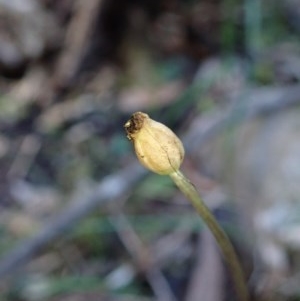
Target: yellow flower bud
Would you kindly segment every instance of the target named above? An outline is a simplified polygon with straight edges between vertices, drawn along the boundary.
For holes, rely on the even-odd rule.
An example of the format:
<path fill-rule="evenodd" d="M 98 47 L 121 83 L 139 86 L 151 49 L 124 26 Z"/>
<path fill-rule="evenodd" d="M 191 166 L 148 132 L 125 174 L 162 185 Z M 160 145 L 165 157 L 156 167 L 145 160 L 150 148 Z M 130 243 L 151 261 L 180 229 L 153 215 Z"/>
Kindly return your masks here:
<path fill-rule="evenodd" d="M 163 124 L 152 120 L 147 114 L 140 112 L 135 112 L 124 126 L 129 140 L 133 142 L 136 154 L 141 164 L 145 167 L 156 173 L 163 175 L 167 175 L 177 171 L 180 167 L 184 156 L 184 148 L 179 138 L 175 135 L 176 134 Z"/>

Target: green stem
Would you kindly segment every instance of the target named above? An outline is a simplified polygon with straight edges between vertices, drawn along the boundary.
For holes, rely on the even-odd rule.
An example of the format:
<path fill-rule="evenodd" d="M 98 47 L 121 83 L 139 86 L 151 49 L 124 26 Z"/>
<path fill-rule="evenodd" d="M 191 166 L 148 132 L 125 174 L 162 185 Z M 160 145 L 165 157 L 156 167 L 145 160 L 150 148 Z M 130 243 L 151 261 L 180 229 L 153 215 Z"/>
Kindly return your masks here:
<path fill-rule="evenodd" d="M 188 199 L 192 204 L 198 213 L 202 218 L 213 234 L 216 240 L 231 271 L 233 280 L 236 287 L 236 291 L 240 301 L 248 301 L 249 299 L 248 292 L 245 280 L 244 274 L 235 251 L 228 237 L 224 231 L 220 226 L 210 211 L 205 204 L 197 191 L 193 185 L 185 176 L 182 172 L 178 170 L 170 175 L 171 178 L 178 187 L 182 192 Z"/>

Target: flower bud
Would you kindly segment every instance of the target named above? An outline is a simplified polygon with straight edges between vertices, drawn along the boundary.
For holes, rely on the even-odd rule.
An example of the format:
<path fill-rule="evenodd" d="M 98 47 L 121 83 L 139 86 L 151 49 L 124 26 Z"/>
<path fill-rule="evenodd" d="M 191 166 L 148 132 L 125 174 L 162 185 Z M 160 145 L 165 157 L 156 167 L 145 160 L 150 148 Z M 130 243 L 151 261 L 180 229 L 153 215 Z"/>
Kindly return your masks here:
<path fill-rule="evenodd" d="M 156 173 L 163 175 L 167 175 L 177 171 L 180 167 L 184 156 L 184 148 L 179 138 L 175 135 L 176 134 L 163 124 L 152 120 L 147 114 L 140 112 L 135 112 L 124 126 L 129 140 L 133 142 L 136 154 L 141 164 L 145 167 Z"/>

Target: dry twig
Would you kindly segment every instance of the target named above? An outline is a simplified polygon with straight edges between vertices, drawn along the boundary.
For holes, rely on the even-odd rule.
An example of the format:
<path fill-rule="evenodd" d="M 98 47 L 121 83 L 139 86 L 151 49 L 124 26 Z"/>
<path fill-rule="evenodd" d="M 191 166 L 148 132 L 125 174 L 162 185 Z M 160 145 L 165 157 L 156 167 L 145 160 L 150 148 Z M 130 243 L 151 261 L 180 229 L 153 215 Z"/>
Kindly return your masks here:
<path fill-rule="evenodd" d="M 169 287 L 168 283 L 164 276 L 160 270 L 154 262 L 155 258 L 151 254 L 146 246 L 142 242 L 137 234 L 132 227 L 130 223 L 124 214 L 120 211 L 115 213 L 115 215 L 111 217 L 111 221 L 124 245 L 136 263 L 139 269 L 143 271 L 158 301 L 176 301 L 176 299 Z"/>
<path fill-rule="evenodd" d="M 74 226 L 78 221 L 91 212 L 101 204 L 107 201 L 113 201 L 130 191 L 146 172 L 137 165 L 132 165 L 117 173 L 106 177 L 88 195 L 79 199 L 76 198 L 70 201 L 70 205 L 55 218 L 51 219 L 36 235 L 29 239 L 22 242 L 0 260 L 0 278 L 4 277 L 18 268 L 30 260 L 35 254 L 52 241 Z"/>

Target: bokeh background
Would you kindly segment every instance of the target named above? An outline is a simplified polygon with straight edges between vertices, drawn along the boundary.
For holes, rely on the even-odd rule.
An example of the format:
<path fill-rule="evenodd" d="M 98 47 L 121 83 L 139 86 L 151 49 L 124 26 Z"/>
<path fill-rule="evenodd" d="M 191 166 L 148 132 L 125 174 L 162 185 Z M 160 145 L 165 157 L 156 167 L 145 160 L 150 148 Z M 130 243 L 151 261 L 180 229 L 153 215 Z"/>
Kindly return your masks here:
<path fill-rule="evenodd" d="M 130 142 L 126 138 L 123 126 L 133 112 L 143 111 L 172 128 L 182 139 L 187 150 L 182 169 L 191 179 L 233 242 L 245 271 L 252 300 L 266 301 L 300 300 L 300 51 L 300 0 L 139 0 L 0 0 L 0 291 L 0 300 L 17 301 L 80 301 L 84 300 L 127 301 L 213 301 L 236 300 L 231 278 L 213 238 L 193 210 L 167 177 L 151 174 L 138 165 Z"/>

